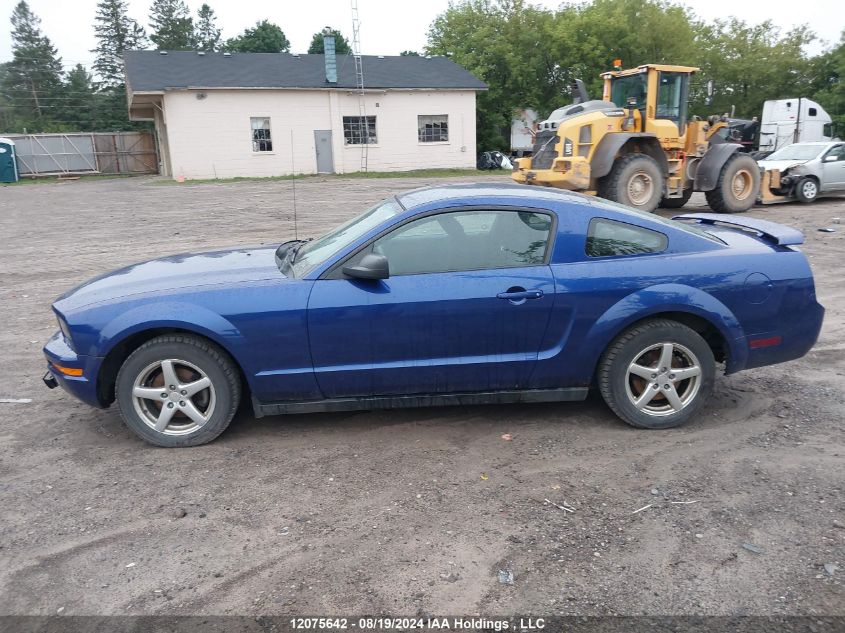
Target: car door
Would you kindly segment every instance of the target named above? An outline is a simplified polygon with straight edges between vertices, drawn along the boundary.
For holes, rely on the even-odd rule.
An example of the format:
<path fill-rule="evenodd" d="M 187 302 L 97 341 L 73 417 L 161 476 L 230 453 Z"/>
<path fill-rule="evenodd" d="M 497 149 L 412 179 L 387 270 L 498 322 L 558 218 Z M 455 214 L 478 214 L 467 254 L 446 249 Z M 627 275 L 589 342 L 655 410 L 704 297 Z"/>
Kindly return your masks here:
<path fill-rule="evenodd" d="M 822 176 L 821 191 L 841 190 L 845 188 L 845 144 L 838 144 L 829 149 L 822 158 Z"/>
<path fill-rule="evenodd" d="M 555 224 L 552 213 L 510 209 L 468 209 L 431 214 L 402 224 L 367 244 L 347 261 L 339 263 L 315 283 L 308 304 L 308 323 L 311 352 L 319 387 L 326 398 L 518 389 L 526 386 L 536 360 L 554 300 L 554 280 L 548 263 Z M 386 256 L 391 270 L 389 278 L 382 280 L 347 279 L 341 272 L 343 264 L 353 264 L 369 252 Z"/>

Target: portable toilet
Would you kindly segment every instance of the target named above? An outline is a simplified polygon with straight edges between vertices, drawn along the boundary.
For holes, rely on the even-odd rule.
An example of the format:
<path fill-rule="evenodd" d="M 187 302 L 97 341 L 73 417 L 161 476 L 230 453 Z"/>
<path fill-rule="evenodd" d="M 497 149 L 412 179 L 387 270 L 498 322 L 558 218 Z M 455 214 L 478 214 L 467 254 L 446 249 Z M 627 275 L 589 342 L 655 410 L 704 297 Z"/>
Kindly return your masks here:
<path fill-rule="evenodd" d="M 15 143 L 10 139 L 0 137 L 0 183 L 8 183 L 17 182 L 19 178 L 16 159 L 15 148 Z"/>

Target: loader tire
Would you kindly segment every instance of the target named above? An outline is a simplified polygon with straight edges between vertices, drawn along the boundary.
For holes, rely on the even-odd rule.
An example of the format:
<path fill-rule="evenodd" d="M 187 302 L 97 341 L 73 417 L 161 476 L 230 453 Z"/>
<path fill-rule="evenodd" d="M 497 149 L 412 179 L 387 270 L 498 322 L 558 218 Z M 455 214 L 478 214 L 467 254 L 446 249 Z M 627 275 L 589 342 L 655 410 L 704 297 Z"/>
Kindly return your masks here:
<path fill-rule="evenodd" d="M 682 196 L 678 198 L 662 198 L 659 207 L 667 209 L 675 209 L 682 208 L 689 200 L 694 190 L 690 188 L 685 190 Z"/>
<path fill-rule="evenodd" d="M 721 213 L 739 213 L 747 211 L 754 205 L 759 192 L 760 182 L 760 169 L 756 162 L 750 155 L 742 153 L 735 153 L 728 158 L 722 168 L 715 188 L 704 193 L 711 210 Z"/>
<path fill-rule="evenodd" d="M 616 160 L 609 174 L 601 180 L 597 193 L 600 197 L 626 205 L 647 212 L 653 212 L 660 202 L 664 189 L 664 177 L 657 162 L 649 156 L 642 154 L 629 154 L 622 156 Z"/>

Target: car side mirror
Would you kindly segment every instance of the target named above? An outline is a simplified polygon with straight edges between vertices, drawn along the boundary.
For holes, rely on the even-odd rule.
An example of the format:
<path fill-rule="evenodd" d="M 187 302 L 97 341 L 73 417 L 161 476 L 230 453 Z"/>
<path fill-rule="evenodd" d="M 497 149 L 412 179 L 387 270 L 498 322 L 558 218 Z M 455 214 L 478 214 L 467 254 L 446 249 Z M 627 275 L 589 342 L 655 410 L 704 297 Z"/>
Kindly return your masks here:
<path fill-rule="evenodd" d="M 824 162 L 834 162 L 838 160 L 838 156 L 834 155 L 829 155 L 824 158 Z"/>
<path fill-rule="evenodd" d="M 374 280 L 389 279 L 389 264 L 387 258 L 383 255 L 373 253 L 369 253 L 363 257 L 357 265 L 351 266 L 344 266 L 341 271 L 346 276 L 359 279 Z"/>

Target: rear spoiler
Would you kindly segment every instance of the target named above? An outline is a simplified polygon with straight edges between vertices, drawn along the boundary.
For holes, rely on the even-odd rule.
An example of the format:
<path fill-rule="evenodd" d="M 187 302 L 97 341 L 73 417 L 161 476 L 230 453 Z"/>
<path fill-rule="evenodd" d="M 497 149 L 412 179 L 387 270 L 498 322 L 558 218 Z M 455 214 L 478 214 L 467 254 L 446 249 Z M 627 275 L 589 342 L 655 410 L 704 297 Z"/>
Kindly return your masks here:
<path fill-rule="evenodd" d="M 802 232 L 791 227 L 766 220 L 727 214 L 699 213 L 701 214 L 686 214 L 673 217 L 674 220 L 694 220 L 701 224 L 717 224 L 746 229 L 758 232 L 765 238 L 781 246 L 804 244 L 804 236 Z"/>

